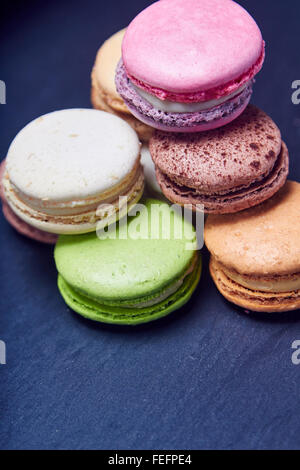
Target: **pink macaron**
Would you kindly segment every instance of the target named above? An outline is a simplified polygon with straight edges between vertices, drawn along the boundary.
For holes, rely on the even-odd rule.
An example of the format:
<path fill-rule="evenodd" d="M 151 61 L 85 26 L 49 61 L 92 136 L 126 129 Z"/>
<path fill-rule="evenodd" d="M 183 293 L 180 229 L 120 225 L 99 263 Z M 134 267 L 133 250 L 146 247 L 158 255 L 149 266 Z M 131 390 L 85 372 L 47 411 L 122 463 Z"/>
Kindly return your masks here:
<path fill-rule="evenodd" d="M 179 132 L 194 132 L 210 130 L 227 124 L 239 116 L 245 109 L 251 98 L 254 77 L 262 67 L 265 55 L 264 44 L 260 30 L 253 18 L 239 5 L 231 0 L 160 0 L 144 10 L 133 20 L 127 29 L 122 46 L 122 58 L 116 70 L 116 84 L 118 91 L 133 114 L 143 122 L 160 130 Z"/>

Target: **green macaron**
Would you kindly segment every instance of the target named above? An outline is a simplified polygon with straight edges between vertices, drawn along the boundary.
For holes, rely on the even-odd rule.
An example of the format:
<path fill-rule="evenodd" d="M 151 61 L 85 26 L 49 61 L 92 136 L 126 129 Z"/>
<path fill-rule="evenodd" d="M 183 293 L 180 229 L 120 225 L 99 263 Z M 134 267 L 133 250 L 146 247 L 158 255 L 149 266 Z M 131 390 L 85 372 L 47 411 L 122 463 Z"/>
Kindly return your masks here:
<path fill-rule="evenodd" d="M 125 324 L 132 325 L 151 321 L 164 316 L 181 307 L 189 300 L 198 283 L 201 273 L 201 257 L 197 249 L 195 228 L 178 212 L 173 210 L 167 203 L 152 199 L 146 199 L 136 207 L 136 214 L 128 217 L 105 231 L 82 235 L 60 236 L 55 249 L 55 259 L 58 272 L 58 287 L 67 305 L 76 312 L 90 319 L 106 323 Z"/>

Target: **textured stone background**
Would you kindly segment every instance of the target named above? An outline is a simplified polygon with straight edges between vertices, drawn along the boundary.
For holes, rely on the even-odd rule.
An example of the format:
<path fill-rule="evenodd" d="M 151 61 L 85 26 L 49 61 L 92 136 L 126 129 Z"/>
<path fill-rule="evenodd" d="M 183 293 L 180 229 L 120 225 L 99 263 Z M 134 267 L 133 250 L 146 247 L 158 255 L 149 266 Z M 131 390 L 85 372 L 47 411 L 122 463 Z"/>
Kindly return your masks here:
<path fill-rule="evenodd" d="M 292 364 L 292 342 L 300 337 L 300 312 L 277 315 L 247 315 L 224 300 L 218 293 L 208 275 L 208 257 L 205 251 L 203 278 L 192 300 L 184 309 L 156 323 L 130 329 L 96 324 L 82 319 L 67 308 L 56 289 L 56 273 L 51 248 L 32 242 L 16 234 L 0 215 L 0 312 L 0 339 L 7 343 L 7 365 L 0 365 L 0 447 L 4 449 L 36 448 L 109 449 L 227 449 L 300 448 L 299 399 L 300 367 Z M 142 0 L 28 1 L 25 6 L 16 1 L 5 2 L 7 7 L 1 15 L 0 40 L 0 78 L 7 84 L 7 105 L 0 105 L 0 156 L 4 158 L 10 141 L 26 123 L 44 113 L 68 107 L 89 107 L 90 72 L 97 49 L 106 38 L 126 25 L 142 9 L 152 2 Z M 271 115 L 280 127 L 291 154 L 290 178 L 300 180 L 299 140 L 300 136 L 300 107 L 291 103 L 291 83 L 299 78 L 300 1 L 245 0 L 240 2 L 253 14 L 262 29 L 267 45 L 267 60 L 257 79 L 253 101 Z"/>

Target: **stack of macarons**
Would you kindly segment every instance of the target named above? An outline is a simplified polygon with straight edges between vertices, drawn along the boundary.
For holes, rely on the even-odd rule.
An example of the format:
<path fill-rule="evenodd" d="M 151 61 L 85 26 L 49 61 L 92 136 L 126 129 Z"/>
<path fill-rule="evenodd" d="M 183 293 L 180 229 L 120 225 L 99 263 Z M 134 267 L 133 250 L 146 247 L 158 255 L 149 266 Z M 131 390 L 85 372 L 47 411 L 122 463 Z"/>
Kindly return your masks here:
<path fill-rule="evenodd" d="M 261 33 L 255 22 L 243 8 L 231 0 L 166 0 L 153 4 L 137 16 L 127 28 L 122 45 L 122 57 L 116 71 L 116 85 L 119 93 L 135 117 L 156 129 L 150 140 L 150 153 L 155 165 L 157 181 L 163 193 L 171 202 L 183 205 L 189 204 L 195 210 L 204 211 L 209 214 L 236 214 L 236 218 L 250 216 L 246 209 L 257 206 L 257 211 L 264 210 L 263 201 L 279 204 L 279 212 L 284 209 L 276 197 L 277 193 L 283 194 L 291 184 L 286 182 L 289 168 L 289 154 L 278 127 L 263 111 L 249 104 L 255 76 L 263 65 L 265 50 Z M 275 285 L 276 309 L 281 310 L 297 308 L 299 291 L 292 295 L 277 295 L 279 289 Z M 216 263 L 213 258 L 211 272 L 221 292 L 226 292 L 218 281 Z M 273 300 L 264 304 L 262 311 L 272 311 Z M 228 233 L 231 233 L 233 215 L 227 215 Z M 294 287 L 299 288 L 296 284 L 281 283 L 280 288 Z M 215 215 L 219 222 L 216 234 L 222 226 L 222 216 Z M 250 266 L 244 268 L 243 275 L 251 276 Z M 275 275 L 276 267 L 266 272 L 268 276 Z M 275 252 L 278 248 L 276 243 L 268 249 Z M 294 266 L 290 270 L 289 275 L 295 276 Z M 259 309 L 254 301 L 249 308 Z M 227 293 L 228 298 L 243 306 Z M 215 241 L 214 252 L 219 243 Z M 235 280 L 231 274 L 231 284 Z M 265 296 L 258 294 L 261 299 Z"/>
<path fill-rule="evenodd" d="M 230 0 L 167 0 L 156 2 L 139 14 L 128 26 L 122 44 L 122 57 L 116 70 L 116 85 L 119 93 L 134 116 L 148 125 L 160 130 L 178 132 L 193 132 L 210 130 L 227 124 L 238 117 L 246 107 L 251 97 L 254 76 L 261 70 L 264 59 L 264 43 L 260 30 L 254 20 L 241 6 Z"/>
<path fill-rule="evenodd" d="M 164 196 L 172 202 L 183 205 L 190 204 L 194 211 L 204 211 L 208 213 L 233 213 L 258 204 L 275 194 L 285 184 L 289 166 L 288 151 L 274 122 L 262 111 L 248 104 L 251 96 L 255 76 L 262 67 L 266 48 L 260 30 L 254 20 L 241 6 L 230 0 L 166 0 L 162 2 L 156 2 L 138 15 L 127 28 L 122 44 L 122 57 L 116 69 L 116 86 L 119 93 L 134 116 L 155 129 L 150 141 L 150 153 L 155 165 L 157 182 Z"/>
<path fill-rule="evenodd" d="M 141 161 L 144 168 L 144 174 L 146 186 L 150 194 L 161 197 L 162 193 L 155 176 L 155 168 L 149 152 L 148 143 L 154 131 L 154 129 L 134 117 L 122 98 L 117 92 L 115 82 L 115 74 L 116 68 L 121 57 L 121 47 L 125 32 L 125 28 L 113 35 L 105 41 L 98 51 L 91 75 L 92 86 L 91 89 L 91 101 L 94 108 L 114 114 L 120 117 L 129 123 L 137 133 L 140 139 L 143 144 L 141 152 Z"/>
<path fill-rule="evenodd" d="M 197 235 L 191 222 L 183 217 L 180 206 L 208 215 L 205 230 L 205 242 L 211 254 L 210 271 L 217 288 L 226 299 L 246 309 L 264 313 L 300 309 L 300 221 L 298 210 L 300 199 L 300 183 L 288 181 L 289 155 L 279 129 L 269 116 L 257 107 L 249 104 L 255 77 L 264 63 L 265 47 L 260 30 L 251 16 L 233 0 L 160 0 L 141 12 L 126 29 L 114 34 L 99 49 L 92 72 L 91 98 L 94 109 L 72 109 L 53 112 L 31 122 L 16 136 L 0 169 L 0 192 L 4 216 L 17 231 L 40 242 L 56 243 L 55 252 L 59 289 L 67 305 L 79 314 L 96 321 L 131 325 L 148 322 L 167 315 L 187 302 L 196 288 L 201 274 L 201 259 L 196 241 Z M 142 197 L 144 189 L 144 167 L 147 184 L 152 193 L 166 196 L 164 201 Z"/>
<path fill-rule="evenodd" d="M 141 146 L 137 134 L 128 123 L 116 116 L 99 110 L 83 109 L 69 109 L 50 113 L 34 120 L 18 133 L 9 148 L 7 156 L 1 165 L 0 185 L 3 213 L 10 224 L 20 233 L 38 241 L 49 243 L 56 243 L 55 258 L 59 274 L 58 281 L 59 290 L 68 305 L 77 312 L 88 318 L 103 322 L 133 325 L 150 321 L 166 315 L 179 308 L 189 300 L 198 283 L 201 273 L 201 257 L 198 252 L 196 232 L 192 224 L 170 207 L 168 203 L 146 198 L 142 204 L 137 204 L 143 194 L 144 180 L 141 162 Z M 116 234 L 110 235 L 110 230 L 116 227 Z"/>

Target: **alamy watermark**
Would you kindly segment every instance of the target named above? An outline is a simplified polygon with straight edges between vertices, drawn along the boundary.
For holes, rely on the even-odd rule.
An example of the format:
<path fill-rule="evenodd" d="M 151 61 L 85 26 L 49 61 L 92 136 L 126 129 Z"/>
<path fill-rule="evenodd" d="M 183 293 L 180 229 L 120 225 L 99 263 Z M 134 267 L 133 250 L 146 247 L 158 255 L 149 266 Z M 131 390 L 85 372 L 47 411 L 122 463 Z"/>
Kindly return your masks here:
<path fill-rule="evenodd" d="M 292 89 L 296 90 L 292 93 L 291 101 L 292 100 L 293 105 L 299 105 L 300 103 L 300 80 L 294 80 L 292 84 Z"/>
<path fill-rule="evenodd" d="M 96 213 L 99 220 L 96 231 L 98 238 L 102 240 L 109 239 L 113 240 L 118 239 L 144 240 L 148 239 L 155 240 L 184 240 L 186 250 L 199 250 L 203 247 L 204 241 L 204 206 L 199 204 L 195 207 L 189 204 L 182 206 L 176 204 L 170 205 L 156 203 L 148 205 L 137 203 L 128 209 L 128 198 L 125 196 L 120 196 L 118 205 L 108 204 L 101 204 L 98 208 Z"/>
<path fill-rule="evenodd" d="M 0 80 L 0 104 L 6 104 L 6 85 L 4 81 Z"/>
<path fill-rule="evenodd" d="M 292 355 L 291 359 L 293 364 L 296 365 L 300 365 L 300 340 L 295 340 L 292 344 L 291 348 L 294 350 L 295 350 Z"/>
<path fill-rule="evenodd" d="M 6 363 L 6 345 L 4 341 L 0 340 L 0 365 L 5 365 Z"/>

